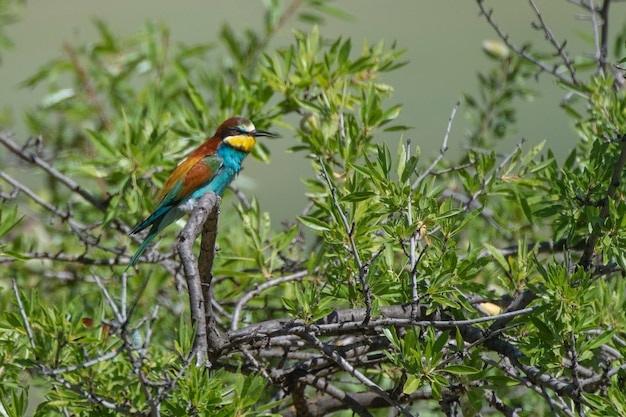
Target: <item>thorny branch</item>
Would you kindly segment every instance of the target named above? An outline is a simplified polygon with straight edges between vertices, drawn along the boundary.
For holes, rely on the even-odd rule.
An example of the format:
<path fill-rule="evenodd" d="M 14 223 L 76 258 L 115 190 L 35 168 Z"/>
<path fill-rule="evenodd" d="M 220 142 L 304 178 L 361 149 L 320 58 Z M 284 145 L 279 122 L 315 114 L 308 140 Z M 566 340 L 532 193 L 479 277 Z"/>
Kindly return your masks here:
<path fill-rule="evenodd" d="M 558 55 L 561 57 L 564 64 L 569 72 L 571 78 L 575 84 L 578 84 L 576 77 L 576 71 L 570 58 L 569 58 L 565 49 L 567 42 L 560 43 L 556 39 L 544 20 L 542 15 L 539 9 L 533 0 L 529 0 L 531 7 L 539 21 L 540 24 L 532 23 L 533 28 L 543 31 L 547 40 L 551 43 L 556 50 Z"/>
<path fill-rule="evenodd" d="M 476 0 L 482 16 L 484 16 L 489 24 L 497 34 L 500 39 L 505 43 L 507 47 L 514 51 L 516 54 L 530 62 L 541 70 L 551 74 L 557 79 L 567 84 L 571 84 L 578 85 L 578 81 L 573 76 L 571 72 L 569 76 L 567 76 L 559 71 L 561 65 L 551 65 L 535 57 L 524 48 L 520 48 L 513 44 L 509 35 L 503 32 L 502 30 L 493 18 L 493 11 L 485 9 L 484 0 Z M 559 50 L 559 54 L 563 51 Z"/>

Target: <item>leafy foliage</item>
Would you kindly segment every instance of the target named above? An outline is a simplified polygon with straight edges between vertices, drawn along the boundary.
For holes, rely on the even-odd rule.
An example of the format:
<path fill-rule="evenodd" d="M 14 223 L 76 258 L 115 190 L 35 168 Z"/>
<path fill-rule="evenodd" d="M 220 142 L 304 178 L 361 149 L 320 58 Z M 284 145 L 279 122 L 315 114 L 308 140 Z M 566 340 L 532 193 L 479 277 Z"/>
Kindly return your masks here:
<path fill-rule="evenodd" d="M 45 186 L 33 188 L 16 179 L 9 169 L 1 169 L 0 255 L 3 313 L 0 319 L 0 414 L 25 416 L 30 383 L 38 388 L 36 415 L 240 415 L 387 415 L 389 406 L 405 415 L 436 406 L 445 415 L 516 414 L 533 415 L 624 415 L 626 293 L 621 279 L 626 265 L 626 210 L 622 180 L 626 154 L 626 100 L 618 73 L 588 72 L 589 60 L 571 60 L 559 48 L 556 55 L 506 43 L 484 45 L 494 69 L 480 75 L 478 95 L 464 95 L 463 107 L 473 124 L 465 154 L 455 161 L 446 157 L 448 130 L 439 158 L 425 162 L 419 148 L 399 134 L 397 144 L 376 142 L 382 131 L 401 132 L 409 128 L 394 124 L 402 106 L 386 104 L 394 89 L 383 82 L 385 74 L 407 64 L 395 44 L 355 45 L 354 39 L 324 39 L 317 26 L 294 33 L 291 44 L 275 51 L 267 44 L 291 16 L 322 25 L 324 16 L 347 17 L 324 1 L 314 0 L 283 6 L 279 1 L 268 2 L 262 31 L 239 32 L 225 24 L 218 44 L 172 45 L 165 24 L 151 24 L 131 38 L 114 37 L 104 22 L 96 22 L 100 37 L 88 46 L 65 45 L 66 54 L 27 79 L 23 86 L 47 85 L 48 93 L 26 116 L 30 130 L 46 139 L 18 146 L 1 130 L 0 141 L 9 151 L 45 173 Z M 122 273 L 137 242 L 126 235 L 136 220 L 155 208 L 152 196 L 180 160 L 226 117 L 242 113 L 262 129 L 276 124 L 288 128 L 296 143 L 291 150 L 308 156 L 314 176 L 306 181 L 308 206 L 294 211 L 294 222 L 277 228 L 255 199 L 231 192 L 236 209 L 221 213 L 211 292 L 214 330 L 227 338 L 209 364 L 195 362 L 194 339 L 199 333 L 191 322 L 184 273 L 175 255 L 175 232 L 166 232 L 157 246 L 149 249 L 134 277 Z M 559 161 L 543 142 L 527 150 L 522 142 L 504 156 L 493 150 L 497 140 L 512 135 L 517 101 L 535 94 L 526 84 L 546 69 L 570 95 L 564 109 L 573 119 L 578 140 L 565 161 Z M 259 143 L 254 156 L 268 162 L 270 149 Z M 604 68 L 607 57 L 591 62 L 594 70 Z M 490 24 L 494 19 L 477 1 Z M 293 128 L 286 120 L 300 120 Z"/>

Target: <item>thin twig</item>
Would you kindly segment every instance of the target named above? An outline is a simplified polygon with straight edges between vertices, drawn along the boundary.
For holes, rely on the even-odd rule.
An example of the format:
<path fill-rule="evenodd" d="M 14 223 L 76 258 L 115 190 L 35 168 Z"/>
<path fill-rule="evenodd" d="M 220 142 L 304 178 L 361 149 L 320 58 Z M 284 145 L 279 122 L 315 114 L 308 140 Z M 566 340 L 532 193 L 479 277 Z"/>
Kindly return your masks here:
<path fill-rule="evenodd" d="M 572 374 L 573 383 L 576 385 L 581 392 L 583 391 L 581 381 L 579 377 L 579 360 L 576 348 L 576 339 L 573 331 L 569 331 L 569 339 L 565 343 L 565 348 L 569 351 L 571 363 L 570 367 Z"/>
<path fill-rule="evenodd" d="M 494 391 L 489 390 L 484 392 L 484 396 L 489 402 L 489 404 L 505 416 L 508 417 L 518 417 L 520 416 L 517 410 L 510 407 L 505 404 L 497 395 Z"/>
<path fill-rule="evenodd" d="M 132 407 L 124 405 L 120 405 L 113 401 L 98 396 L 93 393 L 82 388 L 83 384 L 75 384 L 71 383 L 67 380 L 56 375 L 52 375 L 53 380 L 65 388 L 85 398 L 92 403 L 99 405 L 107 409 L 120 413 L 128 415 L 137 415 L 137 410 Z"/>
<path fill-rule="evenodd" d="M 124 351 L 124 346 L 120 347 L 120 348 L 112 350 L 108 353 L 102 355 L 92 359 L 87 360 L 78 364 L 73 365 L 62 368 L 55 368 L 53 369 L 42 366 L 38 367 L 38 373 L 45 375 L 62 375 L 62 374 L 76 371 L 80 369 L 85 369 L 103 362 L 111 360 L 117 356 Z"/>
<path fill-rule="evenodd" d="M 156 303 L 153 308 L 151 316 L 146 331 L 144 345 L 146 346 L 150 345 L 154 329 L 154 325 L 156 322 L 158 317 L 158 313 L 160 308 L 160 304 Z"/>
<path fill-rule="evenodd" d="M 366 316 L 364 320 L 365 325 L 371 318 L 371 313 L 372 309 L 371 304 L 371 300 L 372 296 L 370 287 L 367 281 L 367 268 L 361 261 L 354 237 L 354 225 L 351 226 L 337 198 L 337 192 L 328 174 L 324 163 L 321 157 L 318 157 L 318 162 L 322 170 L 322 175 L 329 188 L 334 207 L 342 222 L 343 227 L 349 241 L 350 245 L 348 249 L 354 259 L 356 265 L 358 270 L 358 275 L 362 288 L 366 309 Z"/>
<path fill-rule="evenodd" d="M 155 402 L 160 403 L 164 401 L 164 399 L 168 397 L 173 389 L 177 386 L 178 381 L 184 376 L 187 370 L 193 361 L 195 355 L 193 351 L 189 352 L 189 356 L 181 360 L 182 366 L 178 370 L 174 378 L 168 379 L 168 386 L 164 387 L 162 391 L 155 397 Z"/>
<path fill-rule="evenodd" d="M 113 312 L 120 326 L 124 324 L 126 320 L 126 316 L 121 313 L 106 287 L 103 284 L 97 274 L 93 273 L 92 272 L 92 276 L 98 286 L 105 297 L 109 306 Z"/>
<path fill-rule="evenodd" d="M 510 40 L 509 35 L 503 32 L 498 25 L 493 19 L 493 11 L 485 9 L 483 0 L 475 0 L 480 9 L 481 15 L 485 16 L 486 19 L 489 24 L 504 43 L 519 56 L 532 63 L 542 70 L 553 75 L 556 78 L 564 83 L 578 85 L 577 80 L 566 76 L 559 72 L 559 66 L 557 65 L 551 66 L 541 60 L 536 58 L 526 51 L 525 49 L 516 47 Z"/>
<path fill-rule="evenodd" d="M 416 248 L 417 246 L 417 236 L 419 236 L 419 230 L 416 230 L 416 232 L 411 234 L 409 241 L 409 251 L 408 255 L 409 261 L 409 271 L 411 287 L 411 307 L 412 311 L 411 316 L 413 318 L 417 317 L 417 306 L 419 299 L 418 295 L 417 274 L 418 273 L 417 266 Z M 408 192 L 407 201 L 407 209 L 406 211 L 407 225 L 410 231 L 413 224 L 412 211 L 413 187 L 411 187 Z M 406 144 L 406 157 L 405 164 L 410 160 L 410 139 L 407 139 Z"/>
<path fill-rule="evenodd" d="M 452 110 L 450 115 L 444 136 L 443 142 L 439 154 L 431 164 L 412 184 L 411 189 L 414 190 L 428 175 L 432 174 L 434 169 L 444 156 L 449 146 L 447 145 L 453 122 L 458 109 L 460 106 L 460 102 L 457 101 Z"/>
<path fill-rule="evenodd" d="M 602 22 L 601 21 L 600 49 L 600 59 L 599 63 L 602 68 L 603 72 L 606 73 L 606 68 L 607 62 L 609 35 L 609 7 L 611 3 L 611 0 L 604 0 L 601 8 L 599 12 Z M 620 86 L 623 82 L 622 77 L 615 77 L 616 80 L 615 83 Z"/>
<path fill-rule="evenodd" d="M 332 384 L 326 379 L 317 377 L 308 373 L 303 379 L 306 383 L 340 401 L 360 416 L 365 417 L 373 417 L 373 415 L 358 401 L 353 398 L 353 393 L 347 393 Z M 317 401 L 313 403 L 318 407 Z"/>
<path fill-rule="evenodd" d="M 333 349 L 315 336 L 307 331 L 303 331 L 300 336 L 311 344 L 321 352 L 337 363 L 342 369 L 357 379 L 361 383 L 371 390 L 379 395 L 384 399 L 399 412 L 406 417 L 414 417 L 384 390 L 353 366 Z M 418 416 L 417 412 L 414 416 Z"/>
<path fill-rule="evenodd" d="M 490 176 L 484 179 L 480 189 L 473 193 L 465 205 L 465 209 L 467 210 L 472 207 L 473 202 L 481 195 L 486 191 L 487 187 L 497 176 L 497 175 L 504 167 L 513 157 L 517 152 L 521 150 L 522 145 L 525 143 L 526 139 L 522 138 L 515 148 L 511 153 L 507 155 Z"/>
<path fill-rule="evenodd" d="M 65 43 L 64 48 L 68 55 L 84 88 L 85 88 L 87 94 L 95 108 L 103 125 L 107 131 L 112 131 L 113 127 L 110 121 L 106 115 L 104 109 L 97 96 L 96 92 L 83 67 L 80 62 L 72 45 Z"/>
<path fill-rule="evenodd" d="M 598 23 L 596 15 L 596 10 L 594 5 L 593 0 L 589 0 L 589 7 L 592 25 L 593 32 L 594 46 L 594 58 L 597 64 L 597 74 L 602 77 L 604 76 L 604 66 L 602 63 L 603 56 L 600 44 L 600 37 L 598 29 Z"/>
<path fill-rule="evenodd" d="M 21 316 L 24 322 L 24 325 L 30 345 L 33 350 L 36 349 L 36 346 L 33 333 L 30 324 L 29 320 L 20 296 L 18 287 L 15 278 L 11 278 L 12 286 Z"/>
<path fill-rule="evenodd" d="M 235 330 L 237 329 L 242 309 L 247 303 L 267 289 L 277 286 L 286 282 L 295 281 L 293 280 L 301 281 L 303 277 L 307 275 L 309 271 L 305 270 L 293 274 L 273 279 L 265 282 L 248 292 L 237 302 L 233 311 L 231 326 L 231 330 Z"/>
<path fill-rule="evenodd" d="M 71 213 L 62 211 L 58 209 L 51 204 L 40 197 L 32 190 L 7 174 L 3 171 L 0 171 L 0 178 L 1 178 L 26 195 L 39 205 L 49 211 L 62 220 L 66 222 L 75 229 L 83 232 L 87 227 L 72 218 Z"/>
<path fill-rule="evenodd" d="M 524 386 L 542 395 L 545 393 L 545 389 L 541 386 L 538 386 L 528 379 L 523 377 L 518 374 L 517 369 L 513 366 L 504 362 L 496 362 L 491 358 L 486 355 L 480 355 L 481 360 L 487 364 L 500 369 L 508 376 L 519 381 Z M 569 410 L 567 406 L 561 404 L 557 406 L 563 413 L 569 417 L 574 417 L 573 413 Z"/>
<path fill-rule="evenodd" d="M 59 262 L 77 263 L 83 265 L 106 266 L 124 265 L 128 263 L 128 259 L 118 258 L 92 258 L 82 255 L 72 255 L 61 252 L 54 253 L 46 252 L 27 252 L 22 252 L 23 256 L 29 259 L 51 260 Z M 6 262 L 10 262 L 14 261 L 14 258 L 8 257 L 0 257 L 0 264 Z"/>
<path fill-rule="evenodd" d="M 626 133 L 621 138 L 622 143 L 621 152 L 613 168 L 611 182 L 608 188 L 606 197 L 603 200 L 603 204 L 600 210 L 597 227 L 593 227 L 591 232 L 586 242 L 584 250 L 578 265 L 586 270 L 591 269 L 591 260 L 595 252 L 595 246 L 600 236 L 603 232 L 602 227 L 610 212 L 610 201 L 614 199 L 621 182 L 621 178 L 626 162 Z"/>
<path fill-rule="evenodd" d="M 236 187 L 231 184 L 228 188 L 234 193 L 237 198 L 244 208 L 246 210 L 250 210 L 251 206 L 251 205 L 247 197 L 240 189 Z"/>
<path fill-rule="evenodd" d="M 58 171 L 58 170 L 36 155 L 26 151 L 16 143 L 11 140 L 8 133 L 4 132 L 0 132 L 0 142 L 11 152 L 25 161 L 33 164 L 41 168 L 53 178 L 64 185 L 73 192 L 81 196 L 99 210 L 103 212 L 106 211 L 107 204 L 101 200 L 95 197 L 76 182 L 67 176 Z"/>
<path fill-rule="evenodd" d="M 555 38 L 550 29 L 546 24 L 539 9 L 536 5 L 533 0 L 528 0 L 531 6 L 540 23 L 536 28 L 543 31 L 545 35 L 547 40 L 552 44 L 557 51 L 557 54 L 562 58 L 563 62 L 568 70 L 570 74 L 571 78 L 577 85 L 576 74 L 573 64 L 567 55 L 565 51 L 566 42 L 560 43 Z"/>
<path fill-rule="evenodd" d="M 288 21 L 296 12 L 300 6 L 304 3 L 304 0 L 294 0 L 286 7 L 276 23 L 268 28 L 264 36 L 255 47 L 248 55 L 246 60 L 247 66 L 256 61 L 256 59 L 260 52 L 265 50 L 266 47 L 272 38 Z"/>
<path fill-rule="evenodd" d="M 475 160 L 470 162 L 455 166 L 454 166 L 436 171 L 431 171 L 430 175 L 434 176 L 438 176 L 446 174 L 451 172 L 460 171 L 471 167 L 477 164 L 478 160 Z"/>

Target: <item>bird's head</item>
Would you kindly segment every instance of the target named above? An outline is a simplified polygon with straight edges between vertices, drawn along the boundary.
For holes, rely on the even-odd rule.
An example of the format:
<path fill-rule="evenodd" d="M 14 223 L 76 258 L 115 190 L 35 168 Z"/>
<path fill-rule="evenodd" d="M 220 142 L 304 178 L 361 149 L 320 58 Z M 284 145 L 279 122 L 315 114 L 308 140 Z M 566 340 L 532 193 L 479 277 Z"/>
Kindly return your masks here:
<path fill-rule="evenodd" d="M 242 117 L 233 117 L 223 122 L 217 129 L 216 134 L 222 141 L 224 143 L 236 149 L 247 153 L 251 151 L 256 142 L 256 137 L 277 137 L 277 135 L 273 133 L 261 130 L 257 130 L 251 121 Z"/>

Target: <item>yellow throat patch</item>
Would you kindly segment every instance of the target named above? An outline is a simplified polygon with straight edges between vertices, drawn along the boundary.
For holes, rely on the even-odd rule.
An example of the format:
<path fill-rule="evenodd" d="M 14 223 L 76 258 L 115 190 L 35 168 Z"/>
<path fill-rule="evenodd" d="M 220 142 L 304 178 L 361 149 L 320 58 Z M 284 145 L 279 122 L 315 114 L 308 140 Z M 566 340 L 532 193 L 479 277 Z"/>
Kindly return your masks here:
<path fill-rule="evenodd" d="M 255 137 L 246 135 L 239 135 L 235 136 L 230 136 L 224 139 L 224 141 L 234 148 L 240 150 L 244 152 L 250 152 L 254 146 L 256 142 Z"/>

